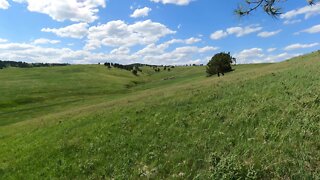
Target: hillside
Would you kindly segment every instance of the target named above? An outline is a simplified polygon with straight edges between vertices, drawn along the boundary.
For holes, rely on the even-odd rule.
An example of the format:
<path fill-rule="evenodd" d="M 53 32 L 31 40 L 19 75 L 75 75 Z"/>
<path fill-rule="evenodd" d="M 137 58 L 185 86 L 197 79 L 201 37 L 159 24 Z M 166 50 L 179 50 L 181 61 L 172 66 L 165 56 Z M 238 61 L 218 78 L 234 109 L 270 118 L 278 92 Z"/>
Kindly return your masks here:
<path fill-rule="evenodd" d="M 180 179 L 229 179 L 233 178 L 266 179 L 320 179 L 320 114 L 320 88 L 319 54 L 314 53 L 275 64 L 242 65 L 236 66 L 236 70 L 221 77 L 205 77 L 205 67 L 179 67 L 168 71 L 157 73 L 147 67 L 143 67 L 143 74 L 134 77 L 131 72 L 94 65 L 81 65 L 61 67 L 51 67 L 24 69 L 11 68 L 0 70 L 0 140 L 0 179 L 42 179 L 46 178 L 77 179 L 127 179 L 148 178 L 165 179 L 169 178 Z"/>

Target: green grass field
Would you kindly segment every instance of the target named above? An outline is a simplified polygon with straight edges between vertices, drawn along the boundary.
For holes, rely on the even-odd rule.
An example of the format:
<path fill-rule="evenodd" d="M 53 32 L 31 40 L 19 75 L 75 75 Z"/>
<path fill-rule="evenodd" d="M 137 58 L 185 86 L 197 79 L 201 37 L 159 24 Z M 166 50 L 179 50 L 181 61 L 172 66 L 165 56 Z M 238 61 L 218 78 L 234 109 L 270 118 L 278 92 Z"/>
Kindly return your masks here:
<path fill-rule="evenodd" d="M 276 64 L 238 65 L 233 72 L 227 74 L 223 77 L 206 77 L 205 67 L 178 67 L 169 72 L 154 73 L 151 68 L 144 67 L 141 75 L 135 76 L 130 72 L 117 69 L 110 69 L 96 65 L 79 65 L 60 67 L 21 69 L 11 68 L 0 70 L 0 179 L 178 179 L 320 179 L 320 56 L 317 52 Z"/>

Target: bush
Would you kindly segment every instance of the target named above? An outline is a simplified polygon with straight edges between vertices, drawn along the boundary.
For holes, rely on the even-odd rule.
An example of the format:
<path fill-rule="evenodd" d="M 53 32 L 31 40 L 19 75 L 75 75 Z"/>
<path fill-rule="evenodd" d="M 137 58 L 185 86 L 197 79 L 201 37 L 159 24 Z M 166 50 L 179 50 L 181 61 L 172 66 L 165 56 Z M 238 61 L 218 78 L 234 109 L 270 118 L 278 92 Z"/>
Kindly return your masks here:
<path fill-rule="evenodd" d="M 206 71 L 209 77 L 210 76 L 217 74 L 218 74 L 219 77 L 221 72 L 222 75 L 224 75 L 224 73 L 232 71 L 232 69 L 231 65 L 235 59 L 228 53 L 221 52 L 213 56 L 211 60 L 209 61 L 207 65 L 207 69 Z"/>

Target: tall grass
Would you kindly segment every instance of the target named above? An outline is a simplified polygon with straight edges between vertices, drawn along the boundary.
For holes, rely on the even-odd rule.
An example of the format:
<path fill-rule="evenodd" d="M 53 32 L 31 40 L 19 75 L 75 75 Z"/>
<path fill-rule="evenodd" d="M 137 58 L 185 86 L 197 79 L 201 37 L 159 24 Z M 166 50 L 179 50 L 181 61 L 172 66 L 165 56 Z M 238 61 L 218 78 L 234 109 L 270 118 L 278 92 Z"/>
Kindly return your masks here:
<path fill-rule="evenodd" d="M 15 123 L 8 123 L 0 127 L 0 177 L 4 179 L 41 179 L 46 178 L 77 179 L 136 179 L 140 178 L 173 179 L 320 179 L 320 135 L 319 131 L 320 123 L 319 56 L 312 54 L 277 64 L 239 66 L 237 70 L 221 78 L 205 78 L 200 69 L 184 74 L 188 69 L 174 70 L 168 74 L 147 73 L 135 80 L 143 83 L 131 88 L 132 92 L 125 92 L 120 96 L 107 100 L 84 101 L 84 105 L 79 105 L 45 115 L 40 113 L 29 119 Z M 171 76 L 178 77 L 170 82 L 162 79 Z"/>

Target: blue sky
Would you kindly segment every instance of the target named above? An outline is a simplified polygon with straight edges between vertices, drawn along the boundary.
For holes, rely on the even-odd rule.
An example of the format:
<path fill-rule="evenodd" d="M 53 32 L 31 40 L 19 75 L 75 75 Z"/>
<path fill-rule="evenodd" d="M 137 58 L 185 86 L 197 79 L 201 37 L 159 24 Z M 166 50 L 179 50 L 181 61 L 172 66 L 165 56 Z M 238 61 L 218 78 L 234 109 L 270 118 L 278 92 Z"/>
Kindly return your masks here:
<path fill-rule="evenodd" d="M 229 52 L 238 59 L 239 63 L 279 62 L 288 58 L 320 49 L 320 3 L 309 7 L 304 0 L 289 1 L 281 4 L 284 14 L 277 18 L 273 18 L 258 10 L 252 15 L 240 18 L 233 13 L 234 9 L 245 0 L 228 1 L 198 0 L 65 0 L 0 0 L 0 60 L 7 60 L 37 62 L 49 62 L 86 63 L 108 62 L 131 63 L 136 62 L 154 64 L 177 64 L 206 63 L 214 54 L 222 51 Z"/>

